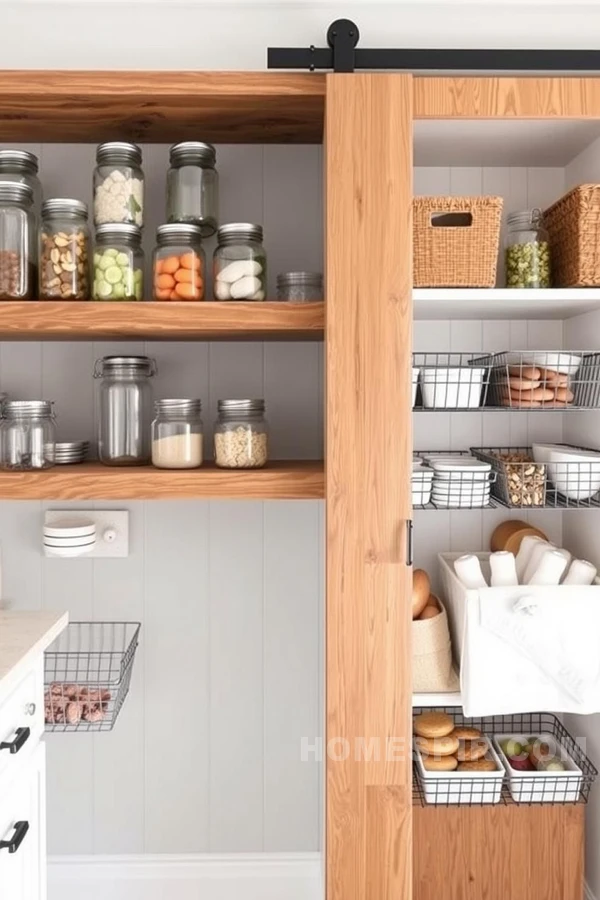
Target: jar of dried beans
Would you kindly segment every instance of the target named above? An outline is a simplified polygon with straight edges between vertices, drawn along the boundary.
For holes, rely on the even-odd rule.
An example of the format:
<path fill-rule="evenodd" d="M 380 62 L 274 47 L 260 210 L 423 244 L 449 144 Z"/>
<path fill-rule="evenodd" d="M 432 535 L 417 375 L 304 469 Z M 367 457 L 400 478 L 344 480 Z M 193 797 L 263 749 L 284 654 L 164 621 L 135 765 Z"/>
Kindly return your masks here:
<path fill-rule="evenodd" d="M 218 400 L 218 417 L 214 435 L 215 459 L 217 466 L 225 468 L 259 468 L 266 464 L 268 457 L 268 427 L 265 418 L 265 403 L 263 399 L 245 400 Z"/>
<path fill-rule="evenodd" d="M 34 195 L 31 186 L 23 183 L 0 182 L 0 300 L 30 300 L 34 298 L 37 281 L 37 248 L 35 221 L 33 207 Z"/>
<path fill-rule="evenodd" d="M 52 199 L 44 202 L 42 206 L 42 220 L 40 234 L 40 250 L 39 295 L 41 300 L 88 300 L 90 295 L 90 243 L 87 205 L 81 201 L 69 199 Z"/>

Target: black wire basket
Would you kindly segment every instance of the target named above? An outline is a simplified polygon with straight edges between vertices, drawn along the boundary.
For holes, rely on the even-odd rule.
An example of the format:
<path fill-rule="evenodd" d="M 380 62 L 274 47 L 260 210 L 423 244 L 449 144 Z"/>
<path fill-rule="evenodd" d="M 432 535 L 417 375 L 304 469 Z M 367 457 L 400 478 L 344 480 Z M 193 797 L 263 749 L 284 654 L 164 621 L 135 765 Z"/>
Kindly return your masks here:
<path fill-rule="evenodd" d="M 531 806 L 544 803 L 561 804 L 586 803 L 598 772 L 580 744 L 574 739 L 556 716 L 550 713 L 526 713 L 498 716 L 467 718 L 455 707 L 434 707 L 438 711 L 445 712 L 453 718 L 456 726 L 466 725 L 479 729 L 491 742 L 495 754 L 503 765 L 502 788 L 499 802 L 507 805 L 513 803 Z M 478 806 L 496 801 L 493 780 L 463 775 L 457 788 L 457 780 L 438 774 L 436 778 L 422 777 L 415 760 L 413 767 L 413 802 L 422 805 L 435 804 L 445 806 L 465 805 Z M 551 771 L 539 772 L 516 771 L 512 768 L 501 746 L 501 741 L 509 736 L 548 739 L 567 768 L 560 773 Z M 433 709 L 414 708 L 413 715 Z"/>
<path fill-rule="evenodd" d="M 72 622 L 45 652 L 44 671 L 45 699 L 45 726 L 47 731 L 64 732 L 95 732 L 112 730 L 129 690 L 133 665 L 139 640 L 140 622 Z"/>

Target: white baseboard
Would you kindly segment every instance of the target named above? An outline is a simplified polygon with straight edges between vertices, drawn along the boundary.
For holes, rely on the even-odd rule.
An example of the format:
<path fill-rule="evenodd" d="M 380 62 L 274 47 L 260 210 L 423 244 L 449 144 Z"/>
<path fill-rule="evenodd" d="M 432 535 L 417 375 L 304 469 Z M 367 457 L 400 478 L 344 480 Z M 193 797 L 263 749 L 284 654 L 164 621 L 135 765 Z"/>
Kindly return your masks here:
<path fill-rule="evenodd" d="M 149 855 L 129 856 L 75 856 L 50 858 L 48 864 L 48 900 L 166 900 L 271 900 L 322 900 L 322 857 L 319 853 L 270 854 Z"/>

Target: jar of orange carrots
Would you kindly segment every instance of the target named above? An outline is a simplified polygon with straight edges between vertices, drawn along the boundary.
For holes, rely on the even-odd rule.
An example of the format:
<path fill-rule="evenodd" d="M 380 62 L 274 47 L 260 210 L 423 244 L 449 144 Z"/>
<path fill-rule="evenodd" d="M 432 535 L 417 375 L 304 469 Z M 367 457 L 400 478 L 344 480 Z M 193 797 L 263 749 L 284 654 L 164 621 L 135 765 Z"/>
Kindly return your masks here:
<path fill-rule="evenodd" d="M 157 245 L 153 257 L 153 300 L 158 301 L 203 301 L 205 293 L 205 255 L 202 247 L 201 230 L 196 224 L 172 223 L 159 226 L 157 230 Z"/>

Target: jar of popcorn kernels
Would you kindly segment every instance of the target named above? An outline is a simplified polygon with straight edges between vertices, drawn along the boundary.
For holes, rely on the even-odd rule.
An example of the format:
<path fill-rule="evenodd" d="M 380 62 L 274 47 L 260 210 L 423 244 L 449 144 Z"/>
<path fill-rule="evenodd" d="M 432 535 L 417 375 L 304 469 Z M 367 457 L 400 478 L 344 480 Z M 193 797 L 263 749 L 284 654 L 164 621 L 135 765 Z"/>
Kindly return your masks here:
<path fill-rule="evenodd" d="M 265 416 L 265 401 L 262 399 L 218 400 L 218 417 L 215 427 L 214 439 L 215 461 L 217 466 L 224 468 L 259 468 L 265 466 L 268 458 L 268 428 Z"/>

